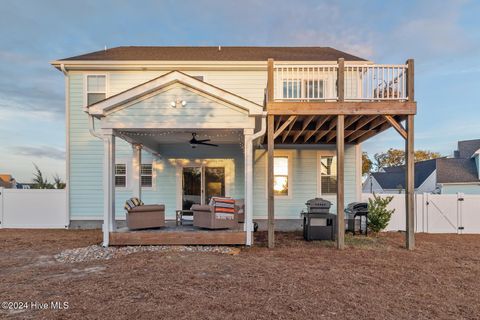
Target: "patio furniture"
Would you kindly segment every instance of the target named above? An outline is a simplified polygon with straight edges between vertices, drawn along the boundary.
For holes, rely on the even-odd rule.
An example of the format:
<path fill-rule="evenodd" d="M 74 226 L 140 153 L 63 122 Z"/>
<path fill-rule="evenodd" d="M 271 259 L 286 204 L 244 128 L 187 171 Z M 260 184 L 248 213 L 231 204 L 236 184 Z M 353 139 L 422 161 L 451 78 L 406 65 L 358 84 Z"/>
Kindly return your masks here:
<path fill-rule="evenodd" d="M 314 198 L 306 202 L 307 211 L 302 211 L 301 215 L 303 218 L 303 233 L 304 239 L 308 241 L 315 240 L 335 240 L 336 215 L 328 213 L 332 204 L 330 201 L 320 198 Z"/>
<path fill-rule="evenodd" d="M 128 229 L 138 229 L 157 228 L 165 226 L 165 206 L 160 204 L 145 205 L 137 198 L 131 198 L 126 202 L 125 206 L 126 212 L 126 222 Z"/>
<path fill-rule="evenodd" d="M 193 225 L 200 228 L 211 229 L 230 229 L 238 227 L 238 211 L 235 205 L 235 199 L 214 197 L 211 202 L 212 205 L 200 205 L 196 204 L 191 207 L 193 214 Z"/>
<path fill-rule="evenodd" d="M 193 211 L 191 210 L 176 210 L 176 226 L 183 225 L 184 221 L 184 216 L 189 216 L 193 217 Z M 192 220 L 187 220 L 190 221 Z M 185 221 L 187 221 L 186 219 Z"/>
<path fill-rule="evenodd" d="M 349 204 L 345 210 L 348 218 L 347 223 L 347 231 L 351 231 L 355 235 L 357 229 L 360 234 L 368 235 L 368 203 L 364 202 L 354 202 Z M 363 233 L 362 231 L 363 228 Z"/>

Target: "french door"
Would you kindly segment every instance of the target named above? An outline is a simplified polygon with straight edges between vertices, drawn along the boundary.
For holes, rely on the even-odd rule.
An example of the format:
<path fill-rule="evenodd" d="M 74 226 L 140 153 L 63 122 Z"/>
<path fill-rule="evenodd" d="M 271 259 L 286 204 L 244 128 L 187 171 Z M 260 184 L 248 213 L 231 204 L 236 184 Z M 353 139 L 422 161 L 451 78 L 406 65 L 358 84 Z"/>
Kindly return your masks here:
<path fill-rule="evenodd" d="M 193 166 L 186 167 L 183 167 L 182 172 L 182 210 L 189 210 L 193 204 L 208 204 L 211 198 L 215 196 L 225 196 L 225 167 Z"/>

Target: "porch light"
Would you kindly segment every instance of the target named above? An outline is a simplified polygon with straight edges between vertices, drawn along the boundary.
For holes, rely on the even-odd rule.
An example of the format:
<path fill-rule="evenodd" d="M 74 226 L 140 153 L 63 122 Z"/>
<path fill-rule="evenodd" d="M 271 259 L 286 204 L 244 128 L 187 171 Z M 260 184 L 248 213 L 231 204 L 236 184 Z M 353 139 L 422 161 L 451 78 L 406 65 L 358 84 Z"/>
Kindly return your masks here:
<path fill-rule="evenodd" d="M 176 100 L 171 102 L 170 105 L 175 108 L 184 107 L 187 103 L 186 101 L 181 99 L 182 98 L 176 98 Z"/>

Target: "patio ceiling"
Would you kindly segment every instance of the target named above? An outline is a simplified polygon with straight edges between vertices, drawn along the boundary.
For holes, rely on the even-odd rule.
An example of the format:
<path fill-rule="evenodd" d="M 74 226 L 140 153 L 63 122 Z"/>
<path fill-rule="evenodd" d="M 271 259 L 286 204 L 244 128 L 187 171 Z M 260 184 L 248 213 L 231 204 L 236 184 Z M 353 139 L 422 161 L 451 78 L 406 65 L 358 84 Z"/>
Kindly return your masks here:
<path fill-rule="evenodd" d="M 192 137 L 192 133 L 197 133 L 196 139 L 211 139 L 210 143 L 221 145 L 242 144 L 244 139 L 242 130 L 232 130 L 194 129 L 190 130 L 154 129 L 126 129 L 117 131 L 119 137 L 131 143 L 136 143 L 141 144 L 148 149 L 154 151 L 158 151 L 163 146 L 167 145 L 190 146 L 189 141 Z"/>

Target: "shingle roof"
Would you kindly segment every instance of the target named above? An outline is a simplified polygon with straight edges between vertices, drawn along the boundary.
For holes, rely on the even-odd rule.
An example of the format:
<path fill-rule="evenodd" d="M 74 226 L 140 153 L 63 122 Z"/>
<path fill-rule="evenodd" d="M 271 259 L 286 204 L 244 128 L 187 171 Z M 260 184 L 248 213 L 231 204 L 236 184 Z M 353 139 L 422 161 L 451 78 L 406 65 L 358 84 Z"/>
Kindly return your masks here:
<path fill-rule="evenodd" d="M 435 169 L 436 171 L 437 183 L 459 183 L 480 182 L 478 175 L 475 159 L 469 157 L 467 158 L 439 158 L 430 160 L 422 161 L 415 163 L 415 188 L 420 187 Z M 393 167 L 385 168 L 385 172 L 372 173 L 373 176 L 383 189 L 398 189 L 400 185 L 403 189 L 405 185 L 405 166 L 397 166 Z"/>
<path fill-rule="evenodd" d="M 385 172 L 371 173 L 383 189 L 396 189 L 400 187 L 405 188 L 405 166 L 396 166 L 392 167 L 385 168 Z M 415 163 L 415 179 L 414 187 L 417 188 L 422 185 L 425 180 L 429 177 L 436 167 L 436 158 L 431 160 L 421 161 Z"/>
<path fill-rule="evenodd" d="M 465 159 L 459 158 L 444 158 L 437 162 L 437 183 L 455 183 L 476 182 L 480 182 L 477 171 L 475 160 L 470 158 Z"/>
<path fill-rule="evenodd" d="M 476 151 L 480 149 L 480 139 L 474 139 L 476 140 L 471 140 L 459 141 L 458 144 L 459 158 L 470 158 Z"/>
<path fill-rule="evenodd" d="M 335 61 L 342 57 L 348 61 L 365 61 L 365 59 L 328 47 L 281 47 L 221 46 L 220 51 L 218 46 L 213 47 L 177 46 L 122 46 L 104 50 L 98 51 L 59 60 L 62 61 L 99 61 L 103 60 L 116 61 L 125 61 L 129 60 L 146 61 L 162 60 L 171 61 L 265 61 L 269 58 L 281 61 Z"/>

